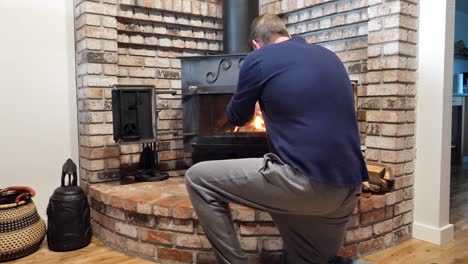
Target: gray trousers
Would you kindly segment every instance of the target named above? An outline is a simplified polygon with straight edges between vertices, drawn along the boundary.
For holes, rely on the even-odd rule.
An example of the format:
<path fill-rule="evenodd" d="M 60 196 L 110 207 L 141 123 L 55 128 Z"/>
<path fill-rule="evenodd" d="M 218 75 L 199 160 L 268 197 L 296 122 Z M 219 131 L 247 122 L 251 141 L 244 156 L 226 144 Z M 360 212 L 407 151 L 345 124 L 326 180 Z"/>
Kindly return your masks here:
<path fill-rule="evenodd" d="M 317 263 L 328 263 L 329 259 L 335 255 L 342 243 L 347 223 L 357 203 L 357 197 L 361 191 L 360 187 L 344 187 L 321 184 L 310 179 L 288 165 L 275 155 L 270 153 L 261 158 L 241 159 L 200 162 L 191 167 L 186 174 L 186 185 L 194 208 L 201 224 L 214 250 L 218 263 L 243 264 L 248 263 L 247 255 L 242 250 L 231 220 L 229 206 L 230 202 L 269 212 L 278 228 L 282 237 L 286 251 L 287 264 Z"/>

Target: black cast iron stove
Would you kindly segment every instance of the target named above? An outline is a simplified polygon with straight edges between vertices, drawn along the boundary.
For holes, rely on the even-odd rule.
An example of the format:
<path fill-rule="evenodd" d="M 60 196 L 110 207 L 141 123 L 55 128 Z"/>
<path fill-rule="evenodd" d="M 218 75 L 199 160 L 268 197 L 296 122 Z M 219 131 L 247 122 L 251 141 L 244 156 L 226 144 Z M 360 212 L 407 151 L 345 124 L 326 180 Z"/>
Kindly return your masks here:
<path fill-rule="evenodd" d="M 258 14 L 259 4 L 258 0 L 223 0 L 223 45 L 225 54 L 204 56 L 182 57 L 182 100 L 183 112 L 184 146 L 186 152 L 193 152 L 193 162 L 222 159 L 236 158 L 259 157 L 268 152 L 268 145 L 265 131 L 254 129 L 233 127 L 228 122 L 226 116 L 226 108 L 237 87 L 239 71 L 247 54 L 252 50 L 248 40 L 250 32 L 250 24 Z"/>

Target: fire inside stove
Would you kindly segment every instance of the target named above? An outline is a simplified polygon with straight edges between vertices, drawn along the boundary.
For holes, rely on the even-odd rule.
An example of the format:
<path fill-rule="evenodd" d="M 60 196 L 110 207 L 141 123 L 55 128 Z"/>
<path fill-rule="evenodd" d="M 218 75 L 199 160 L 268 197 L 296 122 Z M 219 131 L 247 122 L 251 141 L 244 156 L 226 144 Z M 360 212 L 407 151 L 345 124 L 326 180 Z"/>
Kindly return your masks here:
<path fill-rule="evenodd" d="M 252 120 L 243 126 L 237 127 L 232 125 L 228 120 L 226 111 L 233 95 L 236 91 L 239 71 L 247 54 L 229 54 L 227 55 L 218 55 L 187 57 L 182 57 L 182 91 L 184 150 L 192 153 L 192 159 L 194 163 L 209 160 L 261 157 L 270 151 L 265 126 L 260 109 L 257 104 Z"/>
<path fill-rule="evenodd" d="M 196 140 L 191 141 L 189 146 L 193 149 L 193 161 L 195 162 L 206 160 L 236 158 L 260 157 L 269 151 L 268 146 L 265 125 L 260 108 L 256 105 L 254 117 L 245 125 L 240 127 L 231 125 L 228 120 L 226 111 L 233 94 L 231 93 L 219 93 L 217 94 L 199 94 L 197 97 L 198 103 L 196 109 L 196 114 L 197 118 L 188 120 L 196 121 L 196 126 L 199 130 L 196 134 Z"/>
<path fill-rule="evenodd" d="M 266 130 L 262 113 L 257 103 L 256 105 L 255 112 L 254 116 L 250 122 L 245 125 L 241 127 L 235 126 L 233 132 L 253 132 L 251 131 L 258 132 L 265 132 Z"/>
<path fill-rule="evenodd" d="M 210 95 L 204 95 L 200 97 L 199 119 L 200 136 L 242 136 L 245 134 L 250 136 L 254 133 L 264 134 L 266 130 L 262 114 L 257 102 L 254 116 L 251 121 L 243 126 L 232 126 L 227 119 L 226 108 L 232 96 L 229 94 L 214 94 Z"/>

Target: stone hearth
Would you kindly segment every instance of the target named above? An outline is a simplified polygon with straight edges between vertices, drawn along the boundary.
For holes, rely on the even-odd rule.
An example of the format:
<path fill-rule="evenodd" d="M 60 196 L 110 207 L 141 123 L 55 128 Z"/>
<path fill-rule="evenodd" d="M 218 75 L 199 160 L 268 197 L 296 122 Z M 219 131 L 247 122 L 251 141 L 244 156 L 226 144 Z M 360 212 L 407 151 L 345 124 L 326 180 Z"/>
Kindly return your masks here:
<path fill-rule="evenodd" d="M 214 255 L 194 212 L 186 190 L 183 177 L 175 177 L 163 182 L 147 183 L 139 183 L 128 185 L 118 185 L 104 184 L 94 185 L 89 189 L 93 206 L 92 213 L 94 234 L 108 245 L 121 251 L 144 258 L 158 261 L 162 263 L 171 263 L 175 261 L 179 263 L 215 263 Z M 277 229 L 267 213 L 236 205 L 231 205 L 232 215 L 243 249 L 248 252 L 255 264 L 262 253 L 262 258 L 275 258 L 281 253 L 282 243 Z"/>
<path fill-rule="evenodd" d="M 165 263 L 209 263 L 215 263 L 213 253 L 194 212 L 186 190 L 183 177 L 174 177 L 166 181 L 151 183 L 138 183 L 127 185 L 121 185 L 109 183 L 97 184 L 90 187 L 94 234 L 106 244 L 128 254 Z M 403 192 L 398 191 L 382 195 L 363 194 L 350 222 L 343 246 L 340 250 L 341 255 L 353 257 L 361 256 L 399 242 L 411 233 L 409 224 L 412 220 L 412 203 Z M 274 263 L 281 253 L 282 242 L 277 229 L 267 213 L 232 204 L 232 215 L 235 227 L 243 248 L 250 256 L 253 263 L 259 263 L 262 258 L 262 263 Z"/>

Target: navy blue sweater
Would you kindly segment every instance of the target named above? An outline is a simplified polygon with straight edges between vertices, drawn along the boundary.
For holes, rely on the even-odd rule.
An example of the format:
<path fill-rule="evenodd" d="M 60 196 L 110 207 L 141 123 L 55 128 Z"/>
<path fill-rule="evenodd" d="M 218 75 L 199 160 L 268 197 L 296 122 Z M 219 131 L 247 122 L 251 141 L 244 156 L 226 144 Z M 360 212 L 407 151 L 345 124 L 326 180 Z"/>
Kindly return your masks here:
<path fill-rule="evenodd" d="M 252 120 L 255 109 L 255 102 L 259 101 L 264 118 L 271 151 L 279 156 L 283 161 L 312 179 L 324 184 L 330 184 L 342 186 L 357 186 L 368 179 L 367 169 L 360 148 L 360 138 L 354 104 L 353 90 L 347 73 L 340 59 L 332 52 L 320 46 L 308 44 L 302 37 L 294 37 L 286 41 L 266 46 L 250 53 L 246 58 L 240 71 L 238 87 L 227 109 L 228 120 L 232 125 L 241 126 Z"/>

